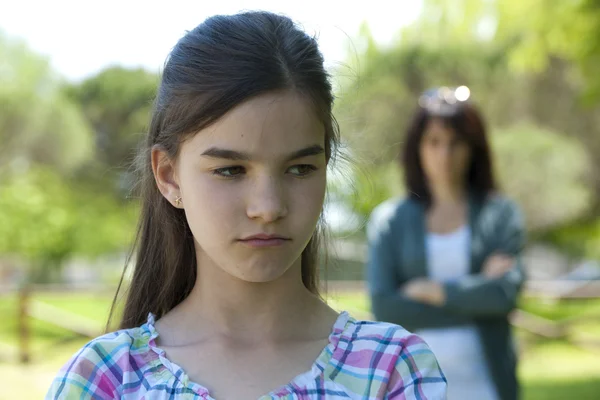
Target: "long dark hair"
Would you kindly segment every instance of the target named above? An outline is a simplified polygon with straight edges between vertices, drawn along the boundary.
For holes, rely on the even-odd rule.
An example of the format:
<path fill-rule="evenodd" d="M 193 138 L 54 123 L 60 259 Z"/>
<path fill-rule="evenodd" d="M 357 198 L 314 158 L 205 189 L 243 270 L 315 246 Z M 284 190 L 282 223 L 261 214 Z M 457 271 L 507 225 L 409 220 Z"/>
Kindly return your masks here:
<path fill-rule="evenodd" d="M 419 148 L 425 131 L 429 122 L 433 119 L 439 119 L 469 145 L 471 153 L 471 161 L 467 173 L 465 184 L 465 190 L 481 198 L 497 190 L 493 169 L 492 158 L 487 136 L 486 128 L 480 113 L 472 103 L 466 103 L 456 107 L 450 114 L 439 114 L 421 105 L 417 110 L 407 130 L 401 161 L 404 173 L 405 185 L 410 197 L 428 206 L 431 204 L 431 195 L 428 183 L 422 167 Z"/>
<path fill-rule="evenodd" d="M 333 100 L 332 88 L 316 40 L 298 28 L 289 18 L 266 12 L 247 12 L 234 15 L 211 17 L 180 39 L 166 61 L 154 107 L 148 134 L 138 158 L 138 170 L 140 174 L 141 214 L 136 238 L 130 258 L 135 254 L 135 265 L 124 308 L 120 328 L 136 327 L 144 322 L 151 311 L 158 319 L 172 309 L 189 295 L 196 281 L 196 259 L 193 236 L 182 210 L 173 207 L 159 192 L 152 173 L 150 153 L 154 146 L 160 146 L 173 158 L 177 156 L 179 145 L 182 140 L 215 122 L 233 108 L 241 103 L 266 92 L 289 90 L 298 92 L 311 102 L 326 131 L 325 149 L 328 162 L 336 153 L 339 142 L 338 126 L 332 114 Z M 315 294 L 319 293 L 318 253 L 323 237 L 322 221 L 302 254 L 301 267 L 302 280 L 305 287 Z M 111 310 L 111 319 L 118 301 L 127 267 L 126 264 Z"/>

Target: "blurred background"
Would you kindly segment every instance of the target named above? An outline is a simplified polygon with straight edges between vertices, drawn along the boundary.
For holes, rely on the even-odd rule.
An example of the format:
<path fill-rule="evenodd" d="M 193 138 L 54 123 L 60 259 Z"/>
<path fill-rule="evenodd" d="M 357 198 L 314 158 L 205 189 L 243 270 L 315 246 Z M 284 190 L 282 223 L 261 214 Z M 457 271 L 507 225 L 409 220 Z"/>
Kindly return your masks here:
<path fill-rule="evenodd" d="M 350 163 L 338 162 L 333 166 L 326 215 L 333 231 L 329 263 L 323 272 L 330 304 L 362 318 L 371 317 L 363 277 L 365 254 L 364 224 L 373 208 L 386 199 L 403 194 L 401 174 L 396 161 L 407 123 L 420 93 L 430 87 L 467 85 L 489 124 L 496 169 L 503 190 L 520 204 L 528 218 L 529 242 L 525 257 L 529 279 L 511 320 L 519 337 L 520 371 L 525 399 L 595 399 L 600 389 L 600 75 L 600 0 L 420 0 L 391 3 L 381 0 L 352 4 L 340 1 L 279 2 L 274 0 L 199 2 L 106 1 L 100 2 L 4 0 L 0 10 L 0 399 L 41 399 L 58 369 L 84 343 L 103 332 L 112 299 L 135 228 L 138 205 L 130 192 L 134 181 L 129 168 L 137 143 L 147 127 L 150 108 L 163 61 L 179 37 L 210 15 L 249 9 L 264 9 L 287 14 L 318 36 L 338 96 L 335 110 Z"/>

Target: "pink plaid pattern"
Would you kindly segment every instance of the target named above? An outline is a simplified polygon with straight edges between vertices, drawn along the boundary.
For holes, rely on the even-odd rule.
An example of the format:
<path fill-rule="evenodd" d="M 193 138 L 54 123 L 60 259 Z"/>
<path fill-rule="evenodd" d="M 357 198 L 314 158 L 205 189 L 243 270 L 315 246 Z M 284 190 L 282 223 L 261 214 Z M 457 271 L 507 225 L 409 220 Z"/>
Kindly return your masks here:
<path fill-rule="evenodd" d="M 437 400 L 446 398 L 446 380 L 432 352 L 423 340 L 396 325 L 367 321 L 357 321 L 344 312 L 339 317 L 334 326 L 327 345 L 310 370 L 280 388 L 260 397 L 260 400 L 275 399 L 368 399 Z M 147 400 L 180 399 L 196 399 L 213 400 L 206 388 L 190 380 L 182 369 L 165 358 L 165 352 L 156 346 L 157 332 L 154 328 L 154 317 L 150 315 L 147 323 L 138 328 L 117 331 L 94 339 L 73 356 L 56 377 L 45 399 L 143 399 Z"/>

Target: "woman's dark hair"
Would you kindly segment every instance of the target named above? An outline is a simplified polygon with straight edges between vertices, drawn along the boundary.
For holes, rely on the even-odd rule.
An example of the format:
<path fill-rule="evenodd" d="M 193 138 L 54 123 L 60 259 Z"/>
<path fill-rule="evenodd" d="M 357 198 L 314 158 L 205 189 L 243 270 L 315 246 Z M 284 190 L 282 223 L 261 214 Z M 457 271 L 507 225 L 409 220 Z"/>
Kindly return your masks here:
<path fill-rule="evenodd" d="M 333 100 L 332 88 L 316 40 L 297 27 L 290 18 L 266 12 L 246 12 L 234 15 L 211 17 L 180 39 L 171 52 L 165 64 L 155 103 L 148 134 L 138 158 L 138 169 L 140 173 L 141 213 L 137 234 L 130 258 L 135 254 L 135 265 L 120 325 L 121 329 L 138 326 L 144 322 L 151 311 L 158 319 L 186 298 L 195 284 L 197 268 L 193 237 L 183 211 L 172 206 L 160 193 L 154 179 L 151 164 L 151 149 L 157 145 L 175 159 L 182 140 L 214 123 L 230 110 L 253 97 L 269 92 L 290 90 L 299 93 L 309 101 L 324 125 L 326 134 L 325 146 L 327 162 L 336 153 L 339 142 L 338 126 L 332 114 Z M 302 254 L 301 270 L 303 285 L 312 292 L 318 295 L 318 253 L 323 237 L 323 228 L 321 222 Z M 112 318 L 125 275 L 124 270 L 111 311 Z"/>
<path fill-rule="evenodd" d="M 493 170 L 491 152 L 489 147 L 485 125 L 480 114 L 474 105 L 470 103 L 456 105 L 451 112 L 435 112 L 428 107 L 420 106 L 412 120 L 407 131 L 401 162 L 404 172 L 405 183 L 409 196 L 429 206 L 431 202 L 431 195 L 426 177 L 423 170 L 420 155 L 420 145 L 428 124 L 433 118 L 441 121 L 469 145 L 471 153 L 471 162 L 466 175 L 465 189 L 478 196 L 484 196 L 497 190 Z"/>

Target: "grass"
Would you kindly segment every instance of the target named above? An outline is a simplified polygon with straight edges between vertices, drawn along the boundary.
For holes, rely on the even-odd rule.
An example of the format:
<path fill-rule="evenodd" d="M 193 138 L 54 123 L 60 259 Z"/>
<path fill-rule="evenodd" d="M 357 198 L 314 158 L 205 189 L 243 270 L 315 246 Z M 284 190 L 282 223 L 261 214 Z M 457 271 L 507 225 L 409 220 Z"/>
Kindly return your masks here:
<path fill-rule="evenodd" d="M 580 299 L 564 300 L 557 304 L 549 301 L 543 301 L 533 298 L 522 298 L 520 302 L 519 307 L 525 311 L 555 321 L 570 318 L 588 315 L 594 315 L 600 320 L 600 302 L 596 299 Z"/>
<path fill-rule="evenodd" d="M 29 399 L 42 398 L 56 372 L 88 339 L 69 332 L 46 322 L 31 320 L 33 363 L 25 367 L 2 359 L 2 349 L 8 347 L 16 348 L 18 341 L 16 310 L 17 303 L 15 297 L 0 297 L 0 314 L 3 318 L 0 328 L 0 377 L 3 389 L 0 393 L 0 399 Z M 580 349 L 563 340 L 538 340 L 529 345 L 520 363 L 519 373 L 523 387 L 523 400 L 594 399 L 600 391 L 600 351 L 594 352 Z M 527 311 L 552 320 L 557 320 L 577 316 L 582 317 L 576 328 L 600 341 L 600 318 L 593 320 L 584 316 L 597 316 L 600 309 L 600 299 L 591 301 L 579 300 L 552 304 L 533 299 L 522 299 L 520 306 Z M 79 294 L 35 294 L 34 299 L 98 321 L 99 325 L 106 322 L 111 299 L 108 295 Z M 369 301 L 363 293 L 335 293 L 330 296 L 330 303 L 334 308 L 347 310 L 360 317 L 369 313 Z"/>
<path fill-rule="evenodd" d="M 71 294 L 58 294 L 52 293 L 33 295 L 33 299 L 62 309 L 98 322 L 100 333 L 106 322 L 110 307 L 111 299 L 105 295 L 92 295 L 83 293 Z M 31 318 L 31 335 L 33 348 L 44 347 L 60 341 L 74 340 L 82 337 L 56 325 Z M 10 346 L 18 346 L 18 339 L 17 298 L 12 296 L 0 297 L 0 315 L 5 316 L 0 327 L 0 342 Z"/>
<path fill-rule="evenodd" d="M 594 353 L 577 348 L 567 343 L 559 341 L 552 341 L 539 344 L 536 348 L 529 351 L 521 361 L 519 368 L 519 374 L 523 387 L 523 398 L 526 400 L 597 399 L 600 391 L 600 363 L 598 359 L 599 353 Z"/>

